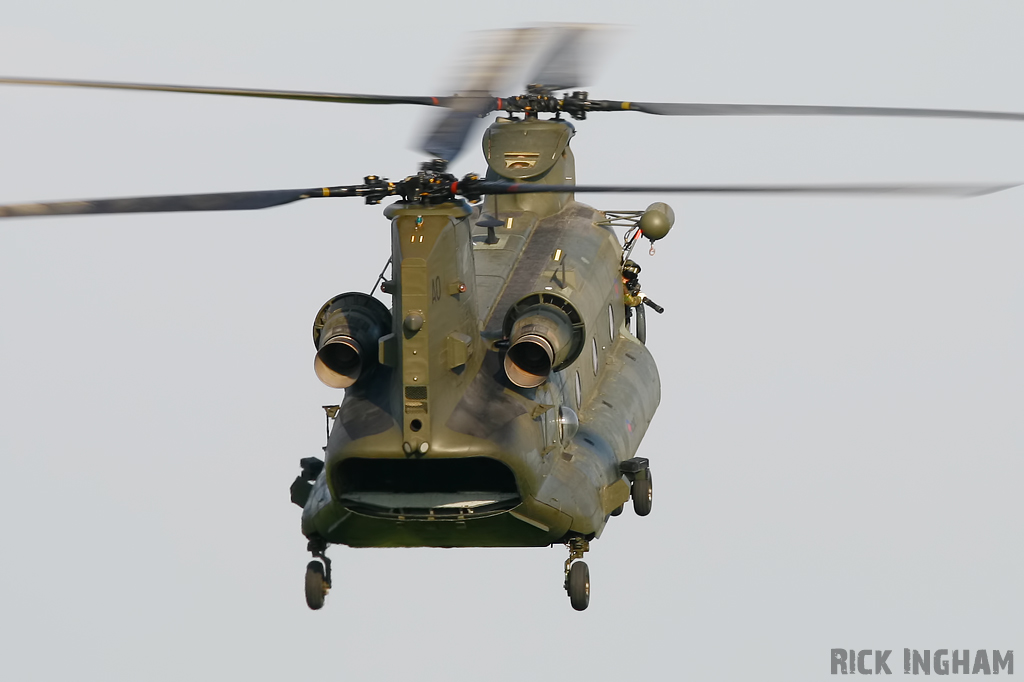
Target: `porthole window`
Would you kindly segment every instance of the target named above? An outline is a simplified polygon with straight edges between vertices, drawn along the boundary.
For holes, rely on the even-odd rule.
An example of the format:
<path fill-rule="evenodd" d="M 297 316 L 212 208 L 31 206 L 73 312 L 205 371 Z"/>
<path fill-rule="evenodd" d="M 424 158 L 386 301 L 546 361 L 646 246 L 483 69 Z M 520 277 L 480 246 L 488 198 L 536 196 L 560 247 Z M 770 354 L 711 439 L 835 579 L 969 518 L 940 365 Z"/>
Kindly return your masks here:
<path fill-rule="evenodd" d="M 608 309 L 609 321 L 609 338 L 611 342 L 614 342 L 616 334 L 616 328 L 614 312 L 613 306 L 609 305 Z"/>
<path fill-rule="evenodd" d="M 578 370 L 575 374 L 575 394 L 577 409 L 581 409 L 582 399 L 582 391 L 581 378 Z"/>
<path fill-rule="evenodd" d="M 599 361 L 598 346 L 596 340 L 596 336 L 592 340 L 593 362 L 593 368 L 595 376 L 599 373 Z"/>

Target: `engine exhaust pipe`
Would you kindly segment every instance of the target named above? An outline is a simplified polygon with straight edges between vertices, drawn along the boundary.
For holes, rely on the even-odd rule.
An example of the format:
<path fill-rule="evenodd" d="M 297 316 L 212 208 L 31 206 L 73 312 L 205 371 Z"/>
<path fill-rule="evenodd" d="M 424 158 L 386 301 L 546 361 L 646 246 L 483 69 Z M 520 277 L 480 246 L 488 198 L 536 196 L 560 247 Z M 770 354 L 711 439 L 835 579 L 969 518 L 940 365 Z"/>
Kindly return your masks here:
<path fill-rule="evenodd" d="M 340 335 L 327 340 L 321 349 L 317 352 L 314 362 L 314 371 L 322 383 L 333 388 L 346 388 L 354 384 L 359 378 L 362 373 L 362 350 L 358 341 L 351 337 Z"/>
<path fill-rule="evenodd" d="M 317 351 L 314 361 L 314 371 L 321 382 L 332 388 L 348 388 L 372 372 L 377 362 L 377 342 L 391 327 L 391 314 L 381 302 L 368 295 L 356 292 L 339 295 L 327 302 L 321 309 L 314 323 L 313 332 L 314 341 Z"/>
<path fill-rule="evenodd" d="M 524 388 L 533 388 L 544 383 L 553 371 L 558 371 L 569 364 L 578 356 L 582 346 L 583 326 L 571 318 L 579 316 L 567 301 L 560 299 L 561 306 L 548 302 L 538 302 L 521 309 L 518 303 L 509 313 L 515 316 L 508 334 L 509 345 L 503 362 L 506 375 L 514 385 Z"/>
<path fill-rule="evenodd" d="M 544 382 L 550 374 L 555 356 L 554 349 L 549 341 L 541 335 L 535 334 L 527 334 L 510 345 L 505 357 L 504 366 L 506 374 L 512 383 L 523 388 L 530 388 L 538 386 Z"/>

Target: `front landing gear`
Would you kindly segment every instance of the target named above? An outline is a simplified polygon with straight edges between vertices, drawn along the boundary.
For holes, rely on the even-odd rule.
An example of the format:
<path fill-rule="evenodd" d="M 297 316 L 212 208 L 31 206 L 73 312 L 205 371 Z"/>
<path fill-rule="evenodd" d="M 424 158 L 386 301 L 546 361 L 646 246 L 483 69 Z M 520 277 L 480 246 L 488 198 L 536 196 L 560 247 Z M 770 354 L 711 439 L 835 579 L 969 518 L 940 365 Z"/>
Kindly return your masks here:
<path fill-rule="evenodd" d="M 572 562 L 583 557 L 584 553 L 589 550 L 589 542 L 581 537 L 570 538 L 566 544 L 570 551 L 570 555 L 565 564 L 565 588 L 568 594 L 573 608 L 578 611 L 583 611 L 588 607 L 590 596 L 590 582 L 589 569 L 586 563 L 582 561 Z"/>
<path fill-rule="evenodd" d="M 307 566 L 305 577 L 305 595 L 307 606 L 313 610 L 318 610 L 323 607 L 329 587 L 325 577 L 325 569 L 323 564 L 319 561 L 313 560 Z"/>
<path fill-rule="evenodd" d="M 312 610 L 318 610 L 322 608 L 327 594 L 331 586 L 331 561 L 325 555 L 326 543 L 320 541 L 310 540 L 308 547 L 309 551 L 320 560 L 313 559 L 307 566 L 305 577 L 305 595 L 307 606 Z"/>

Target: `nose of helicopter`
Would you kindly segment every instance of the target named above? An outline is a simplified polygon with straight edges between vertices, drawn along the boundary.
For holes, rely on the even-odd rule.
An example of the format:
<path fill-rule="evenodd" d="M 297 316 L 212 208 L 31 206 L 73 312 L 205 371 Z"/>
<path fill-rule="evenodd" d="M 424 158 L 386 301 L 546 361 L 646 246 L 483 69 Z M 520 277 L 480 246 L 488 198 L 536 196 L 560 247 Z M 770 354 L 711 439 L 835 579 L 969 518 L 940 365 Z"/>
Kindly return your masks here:
<path fill-rule="evenodd" d="M 537 482 L 533 479 L 528 461 L 517 462 L 513 456 L 483 442 L 471 443 L 471 437 L 445 439 L 444 429 L 436 430 L 428 455 L 408 456 L 401 451 L 401 435 L 396 428 L 375 436 L 339 444 L 328 450 L 326 478 L 332 499 L 304 517 L 304 532 L 314 532 L 328 542 L 360 547 L 546 546 L 566 534 L 572 517 L 537 501 L 534 495 Z"/>
<path fill-rule="evenodd" d="M 489 514 L 510 510 L 522 502 L 513 470 L 498 459 L 484 456 L 439 458 L 384 458 L 350 457 L 339 462 L 331 471 L 335 493 L 339 502 L 347 508 L 367 515 L 386 518 L 405 517 L 446 517 Z"/>
<path fill-rule="evenodd" d="M 413 449 L 393 419 L 378 411 L 372 400 L 349 402 L 332 432 L 326 455 L 326 468 L 333 499 L 347 508 L 358 513 L 381 518 L 414 517 L 421 518 L 488 514 L 512 509 L 522 502 L 522 491 L 533 488 L 530 470 L 498 443 L 456 432 L 440 424 L 432 424 L 429 447 Z"/>

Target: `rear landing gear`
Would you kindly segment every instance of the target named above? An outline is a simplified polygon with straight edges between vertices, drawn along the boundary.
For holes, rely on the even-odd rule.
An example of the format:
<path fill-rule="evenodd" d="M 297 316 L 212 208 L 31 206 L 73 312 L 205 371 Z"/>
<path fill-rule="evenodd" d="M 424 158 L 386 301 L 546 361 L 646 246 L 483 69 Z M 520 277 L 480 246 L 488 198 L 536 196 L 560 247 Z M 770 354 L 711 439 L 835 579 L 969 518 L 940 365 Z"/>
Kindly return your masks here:
<path fill-rule="evenodd" d="M 331 586 L 331 561 L 325 555 L 326 543 L 322 541 L 310 540 L 308 544 L 309 551 L 317 558 L 308 563 L 305 576 L 305 595 L 307 606 L 312 610 L 318 610 L 322 608 L 325 602 L 325 598 Z"/>
<path fill-rule="evenodd" d="M 631 493 L 634 511 L 638 516 L 645 516 L 650 514 L 652 507 L 652 480 L 648 459 L 640 457 L 634 457 L 620 463 L 620 472 L 627 477 L 631 484 Z"/>
<path fill-rule="evenodd" d="M 572 607 L 579 612 L 588 608 L 590 596 L 590 582 L 589 569 L 586 563 L 582 561 L 572 562 L 583 557 L 584 553 L 589 550 L 589 542 L 581 537 L 576 537 L 569 540 L 566 544 L 570 551 L 570 555 L 565 564 L 565 588 L 569 596 Z"/>
<path fill-rule="evenodd" d="M 651 513 L 652 505 L 652 481 L 650 469 L 648 468 L 638 475 L 633 482 L 631 490 L 634 512 L 639 516 L 645 516 Z"/>

